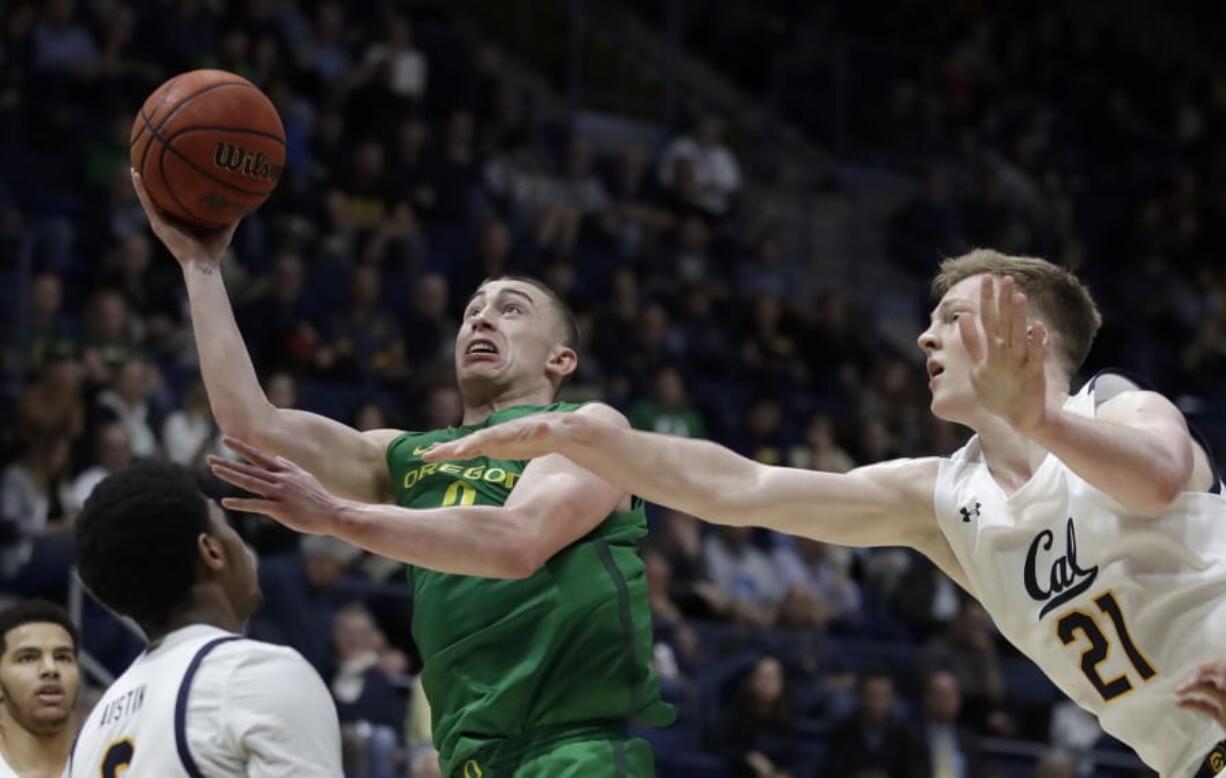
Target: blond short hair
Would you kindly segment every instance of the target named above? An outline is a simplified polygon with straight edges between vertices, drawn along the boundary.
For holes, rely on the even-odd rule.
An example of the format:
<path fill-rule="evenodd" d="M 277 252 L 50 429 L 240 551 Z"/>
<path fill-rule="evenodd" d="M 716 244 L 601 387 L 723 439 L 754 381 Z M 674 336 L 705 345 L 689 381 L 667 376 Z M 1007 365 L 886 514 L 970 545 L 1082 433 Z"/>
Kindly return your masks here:
<path fill-rule="evenodd" d="M 943 260 L 931 287 L 934 298 L 939 300 L 955 285 L 968 278 L 983 274 L 1012 277 L 1018 290 L 1026 294 L 1033 316 L 1047 324 L 1053 337 L 1053 344 L 1061 364 L 1070 377 L 1083 365 L 1102 322 L 1101 314 L 1087 287 L 1071 272 L 1044 259 L 1006 255 L 995 250 L 979 248 L 961 256 Z"/>

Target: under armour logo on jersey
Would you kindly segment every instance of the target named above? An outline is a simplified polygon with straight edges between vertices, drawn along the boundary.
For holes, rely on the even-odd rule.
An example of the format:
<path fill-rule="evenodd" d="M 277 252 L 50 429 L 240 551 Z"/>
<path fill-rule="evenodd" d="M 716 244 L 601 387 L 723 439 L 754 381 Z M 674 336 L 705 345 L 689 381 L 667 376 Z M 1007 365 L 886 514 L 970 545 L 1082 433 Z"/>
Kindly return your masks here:
<path fill-rule="evenodd" d="M 980 517 L 981 502 L 976 501 L 972 507 L 963 507 L 959 509 L 962 519 L 964 523 L 970 522 L 974 518 Z"/>
<path fill-rule="evenodd" d="M 1050 569 L 1046 589 L 1038 577 L 1039 551 L 1049 551 L 1053 547 L 1055 536 L 1051 529 L 1041 531 L 1033 540 L 1027 554 L 1024 572 L 1024 583 L 1027 593 L 1034 599 L 1044 603 L 1039 613 L 1039 619 L 1055 608 L 1071 600 L 1088 589 L 1096 578 L 1099 569 L 1097 565 L 1083 570 L 1078 563 L 1074 519 L 1069 516 L 1066 526 L 1066 550 L 1050 560 Z"/>

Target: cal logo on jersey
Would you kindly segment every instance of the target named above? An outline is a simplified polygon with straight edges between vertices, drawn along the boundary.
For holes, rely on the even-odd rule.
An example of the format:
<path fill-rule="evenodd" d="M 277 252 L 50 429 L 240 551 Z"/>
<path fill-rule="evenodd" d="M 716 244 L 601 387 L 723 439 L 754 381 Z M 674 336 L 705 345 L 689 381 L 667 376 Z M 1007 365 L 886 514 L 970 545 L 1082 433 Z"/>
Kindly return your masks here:
<path fill-rule="evenodd" d="M 1074 519 L 1070 515 L 1066 524 L 1064 549 L 1053 549 L 1056 534 L 1050 529 L 1046 529 L 1036 535 L 1029 547 L 1024 566 L 1024 585 L 1029 596 L 1036 601 L 1044 603 L 1037 616 L 1040 620 L 1050 611 L 1070 601 L 1087 590 L 1097 577 L 1099 569 L 1097 565 L 1088 569 L 1082 568 L 1077 557 L 1076 533 Z M 1045 568 L 1046 575 L 1041 575 L 1040 570 Z"/>

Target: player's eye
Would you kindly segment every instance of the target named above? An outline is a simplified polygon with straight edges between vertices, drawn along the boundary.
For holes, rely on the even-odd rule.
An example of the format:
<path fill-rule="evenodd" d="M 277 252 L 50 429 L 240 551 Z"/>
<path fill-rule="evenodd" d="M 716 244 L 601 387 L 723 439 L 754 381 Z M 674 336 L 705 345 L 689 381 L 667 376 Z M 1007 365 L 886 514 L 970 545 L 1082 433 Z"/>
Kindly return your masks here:
<path fill-rule="evenodd" d="M 523 314 L 523 309 L 517 304 L 509 304 L 504 307 L 504 313 L 510 313 Z"/>

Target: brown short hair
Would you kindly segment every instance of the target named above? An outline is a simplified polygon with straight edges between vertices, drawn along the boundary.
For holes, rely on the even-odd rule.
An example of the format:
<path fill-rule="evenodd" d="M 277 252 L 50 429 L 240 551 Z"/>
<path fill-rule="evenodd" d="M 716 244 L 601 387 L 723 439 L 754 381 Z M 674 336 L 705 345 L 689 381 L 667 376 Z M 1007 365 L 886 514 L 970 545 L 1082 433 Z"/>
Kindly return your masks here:
<path fill-rule="evenodd" d="M 1071 272 L 1043 259 L 1007 255 L 994 250 L 979 248 L 961 256 L 943 260 L 931 287 L 934 298 L 941 299 L 955 285 L 975 275 L 1012 276 L 1017 288 L 1025 294 L 1034 313 L 1050 327 L 1058 357 L 1071 376 L 1083 365 L 1102 322 L 1101 315 L 1087 287 Z"/>

